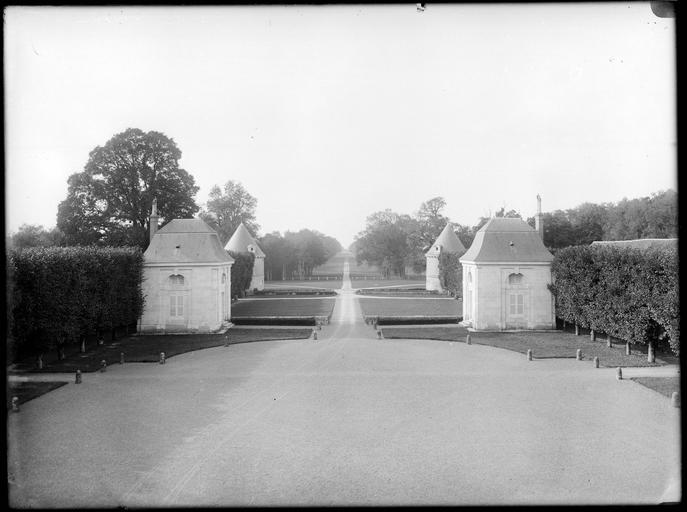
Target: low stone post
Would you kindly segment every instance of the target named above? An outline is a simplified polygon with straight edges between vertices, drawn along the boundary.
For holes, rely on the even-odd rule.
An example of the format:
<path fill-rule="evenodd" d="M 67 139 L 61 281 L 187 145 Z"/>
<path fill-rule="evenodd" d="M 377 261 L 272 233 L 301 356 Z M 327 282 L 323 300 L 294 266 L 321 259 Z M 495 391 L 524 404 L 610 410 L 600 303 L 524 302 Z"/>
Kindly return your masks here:
<path fill-rule="evenodd" d="M 617 380 L 622 380 L 622 371 L 621 367 L 617 367 L 616 376 Z"/>
<path fill-rule="evenodd" d="M 609 333 L 607 336 L 607 346 L 608 348 L 612 348 L 613 344 L 612 339 L 612 337 Z"/>
<path fill-rule="evenodd" d="M 679 393 L 677 392 L 673 392 L 671 398 L 671 406 L 679 408 L 680 406 L 680 402 Z"/>
<path fill-rule="evenodd" d="M 321 321 L 317 321 L 317 326 L 318 330 L 322 330 L 322 323 Z"/>
<path fill-rule="evenodd" d="M 166 359 L 165 354 L 166 353 L 162 352 L 160 354 L 159 364 L 165 364 Z"/>
<path fill-rule="evenodd" d="M 529 349 L 527 351 L 527 359 L 528 361 L 532 361 L 533 356 L 532 351 L 533 350 Z"/>
<path fill-rule="evenodd" d="M 75 377 L 75 384 L 81 384 L 82 382 L 82 374 L 80 370 L 76 370 Z"/>
<path fill-rule="evenodd" d="M 122 351 L 120 354 L 120 359 L 119 364 L 124 364 L 124 354 Z"/>
<path fill-rule="evenodd" d="M 19 407 L 19 401 L 18 397 L 14 396 L 13 398 L 12 396 L 11 407 L 12 412 L 19 412 L 20 408 Z"/>
<path fill-rule="evenodd" d="M 471 345 L 471 335 L 469 334 L 467 334 L 466 339 L 466 343 L 469 345 Z"/>
<path fill-rule="evenodd" d="M 377 330 L 377 339 L 382 339 L 382 332 L 381 330 Z"/>
<path fill-rule="evenodd" d="M 37 368 L 39 369 L 43 369 L 43 364 L 42 355 L 39 355 L 37 359 Z"/>
<path fill-rule="evenodd" d="M 648 350 L 647 359 L 649 363 L 654 363 L 655 361 L 655 356 L 654 345 L 653 341 L 650 341 L 648 345 Z"/>
<path fill-rule="evenodd" d="M 318 339 L 317 332 L 314 328 L 313 330 L 313 340 L 317 340 Z"/>
<path fill-rule="evenodd" d="M 106 360 L 101 360 L 101 372 L 105 372 L 107 367 L 107 363 Z"/>
<path fill-rule="evenodd" d="M 579 326 L 578 324 L 575 324 L 575 335 L 578 336 L 580 335 L 580 331 Z"/>
<path fill-rule="evenodd" d="M 581 361 L 582 359 L 582 353 L 581 349 L 577 349 L 576 354 L 576 360 Z"/>
<path fill-rule="evenodd" d="M 81 353 L 85 353 L 86 349 L 85 348 L 85 341 L 86 340 L 82 339 L 81 344 Z"/>
<path fill-rule="evenodd" d="M 626 352 L 625 350 L 626 355 L 631 355 L 631 350 L 630 343 L 628 340 L 626 343 Z"/>
<path fill-rule="evenodd" d="M 599 368 L 599 358 L 595 356 L 594 359 L 594 364 L 595 368 Z"/>
<path fill-rule="evenodd" d="M 596 335 L 594 329 L 591 329 L 590 332 L 590 340 L 592 341 L 596 341 Z"/>

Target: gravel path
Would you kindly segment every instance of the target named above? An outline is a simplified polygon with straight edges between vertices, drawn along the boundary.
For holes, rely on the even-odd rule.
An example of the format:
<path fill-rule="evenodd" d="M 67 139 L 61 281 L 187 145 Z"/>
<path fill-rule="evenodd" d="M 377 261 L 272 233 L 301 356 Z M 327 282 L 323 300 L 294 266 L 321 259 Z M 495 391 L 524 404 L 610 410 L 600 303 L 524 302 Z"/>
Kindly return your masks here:
<path fill-rule="evenodd" d="M 324 326 L 318 340 L 275 341 L 219 347 L 177 356 L 164 365 L 131 363 L 84 376 L 83 385 L 70 384 L 25 404 L 20 413 L 8 415 L 10 504 L 15 507 L 136 507 L 261 505 L 580 504 L 653 503 L 680 500 L 680 411 L 654 392 L 629 380 L 616 381 L 614 369 L 598 369 L 569 360 L 528 361 L 520 354 L 483 346 L 425 340 L 377 340 L 373 327 L 363 324 L 357 297 L 344 282 L 330 325 Z"/>

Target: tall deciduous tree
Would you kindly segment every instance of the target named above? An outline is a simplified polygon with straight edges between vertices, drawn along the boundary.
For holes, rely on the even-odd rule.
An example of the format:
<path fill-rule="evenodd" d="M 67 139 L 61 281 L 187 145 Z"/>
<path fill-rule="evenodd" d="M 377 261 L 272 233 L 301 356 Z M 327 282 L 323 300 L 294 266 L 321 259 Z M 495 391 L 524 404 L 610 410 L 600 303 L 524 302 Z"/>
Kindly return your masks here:
<path fill-rule="evenodd" d="M 260 228 L 256 221 L 255 211 L 257 206 L 257 199 L 249 193 L 239 181 L 228 180 L 222 189 L 216 185 L 211 189 L 205 209 L 200 214 L 201 218 L 218 232 L 223 245 L 227 243 L 242 221 L 255 238 Z"/>
<path fill-rule="evenodd" d="M 386 208 L 386 210 L 371 214 L 367 219 L 366 229 L 356 236 L 356 259 L 358 263 L 364 261 L 372 265 L 376 265 L 382 269 L 387 276 L 393 273 L 401 277 L 405 277 L 405 266 L 412 249 L 408 239 L 409 227 L 413 220 L 407 215 L 400 215 Z"/>
<path fill-rule="evenodd" d="M 58 207 L 57 226 L 64 233 L 69 244 L 81 245 L 95 243 L 102 243 L 110 245 L 133 245 L 144 247 L 148 244 L 149 219 L 153 198 L 157 199 L 158 214 L 162 223 L 175 218 L 190 218 L 199 210 L 193 198 L 198 189 L 192 176 L 185 170 L 179 167 L 181 152 L 174 140 L 159 132 L 130 128 L 112 137 L 104 146 L 98 146 L 91 152 L 83 172 L 74 174 L 68 180 L 68 196 Z"/>

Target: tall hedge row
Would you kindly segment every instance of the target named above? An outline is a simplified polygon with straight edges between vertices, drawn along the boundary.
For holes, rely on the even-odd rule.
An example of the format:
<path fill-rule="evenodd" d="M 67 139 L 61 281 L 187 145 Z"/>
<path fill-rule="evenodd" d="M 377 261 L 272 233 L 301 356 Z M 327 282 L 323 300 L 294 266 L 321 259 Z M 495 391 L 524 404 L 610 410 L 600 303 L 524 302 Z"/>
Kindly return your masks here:
<path fill-rule="evenodd" d="M 59 348 L 70 343 L 79 343 L 82 337 L 136 323 L 141 314 L 144 301 L 141 288 L 143 263 L 142 253 L 139 248 L 83 247 L 45 247 L 10 251 L 8 255 L 8 312 L 10 319 L 10 334 L 16 351 L 21 354 L 40 353 L 52 348 Z"/>
<path fill-rule="evenodd" d="M 675 248 L 638 249 L 603 246 L 574 246 L 557 251 L 552 265 L 553 283 L 550 288 L 555 297 L 557 316 L 568 322 L 599 331 L 632 343 L 646 344 L 657 340 L 668 341 L 675 354 L 679 354 L 679 305 L 678 254 Z"/>
<path fill-rule="evenodd" d="M 254 253 L 244 252 L 227 251 L 235 261 L 231 268 L 231 298 L 243 297 L 248 289 L 252 279 L 255 257 Z"/>

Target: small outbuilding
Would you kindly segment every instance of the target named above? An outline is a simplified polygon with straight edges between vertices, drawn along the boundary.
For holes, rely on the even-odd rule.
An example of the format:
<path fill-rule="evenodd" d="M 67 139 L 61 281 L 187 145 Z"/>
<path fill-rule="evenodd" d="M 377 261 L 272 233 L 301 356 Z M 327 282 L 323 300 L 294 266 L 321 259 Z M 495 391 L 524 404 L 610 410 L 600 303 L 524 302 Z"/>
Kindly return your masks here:
<path fill-rule="evenodd" d="M 463 324 L 476 330 L 488 330 L 555 329 L 555 313 L 554 298 L 547 286 L 551 283 L 551 263 L 554 256 L 546 249 L 540 236 L 543 229 L 540 209 L 536 218 L 537 231 L 519 218 L 492 218 L 478 231 L 471 246 L 460 259 L 463 269 Z"/>
<path fill-rule="evenodd" d="M 434 290 L 442 292 L 443 288 L 441 284 L 439 264 L 439 258 L 442 253 L 454 253 L 461 255 L 466 252 L 465 247 L 454 232 L 452 224 L 448 223 L 437 238 L 433 244 L 425 254 L 426 260 L 426 290 Z"/>
<path fill-rule="evenodd" d="M 157 231 L 157 216 L 154 208 L 151 218 L 151 242 L 144 254 L 144 270 L 143 291 L 145 299 L 144 311 L 139 323 L 139 332 L 145 333 L 188 332 L 216 332 L 229 325 L 231 317 L 230 300 L 231 267 L 234 261 L 222 247 L 218 234 L 201 219 L 174 219 Z"/>
<path fill-rule="evenodd" d="M 232 251 L 242 253 L 251 253 L 255 255 L 252 278 L 249 288 L 251 290 L 264 290 L 264 264 L 265 254 L 259 246 L 257 242 L 242 222 L 241 222 L 225 246 L 225 251 Z"/>

